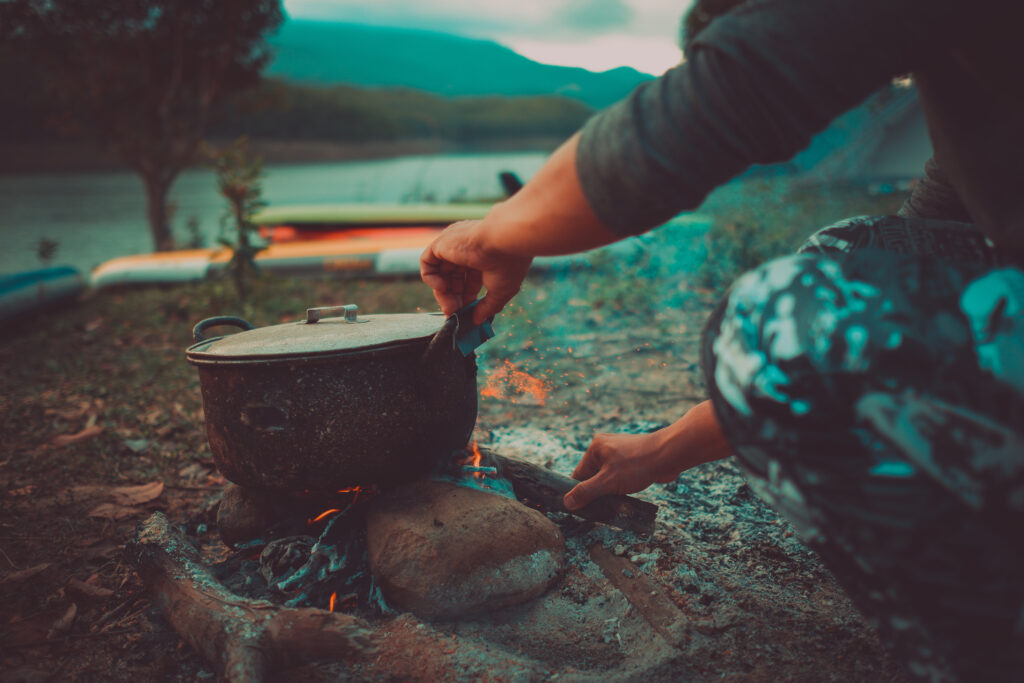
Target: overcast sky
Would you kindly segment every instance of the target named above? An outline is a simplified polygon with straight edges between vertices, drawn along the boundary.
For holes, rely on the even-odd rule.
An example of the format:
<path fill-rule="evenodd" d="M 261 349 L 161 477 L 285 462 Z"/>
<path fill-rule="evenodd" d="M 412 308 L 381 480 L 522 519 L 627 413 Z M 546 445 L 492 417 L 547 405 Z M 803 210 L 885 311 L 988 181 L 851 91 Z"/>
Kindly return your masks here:
<path fill-rule="evenodd" d="M 678 62 L 681 54 L 677 42 L 681 17 L 693 0 L 284 0 L 285 11 L 293 18 L 320 19 L 432 30 L 497 41 L 532 59 L 545 63 L 578 66 L 598 71 L 626 65 L 657 75 Z"/>

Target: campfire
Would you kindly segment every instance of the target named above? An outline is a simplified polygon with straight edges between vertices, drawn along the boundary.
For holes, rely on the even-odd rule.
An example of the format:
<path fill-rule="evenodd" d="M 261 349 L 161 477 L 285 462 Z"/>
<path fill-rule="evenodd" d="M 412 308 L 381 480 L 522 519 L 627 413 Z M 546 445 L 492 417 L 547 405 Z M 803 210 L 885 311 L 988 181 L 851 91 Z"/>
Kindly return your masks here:
<path fill-rule="evenodd" d="M 562 506 L 562 497 L 576 482 L 521 459 L 508 458 L 473 443 L 444 462 L 430 476 L 399 488 L 350 487 L 325 495 L 302 491 L 289 498 L 229 485 L 222 497 L 216 520 L 224 545 L 217 561 L 208 561 L 158 512 L 141 527 L 129 554 L 152 588 L 167 617 L 184 639 L 206 655 L 229 679 L 259 680 L 268 666 L 303 655 L 358 658 L 373 650 L 374 623 L 408 614 L 429 622 L 465 619 L 535 600 L 565 579 L 567 537 L 578 537 L 598 522 L 648 537 L 652 533 L 657 507 L 629 496 L 608 496 L 571 515 Z M 621 581 L 623 559 L 595 546 L 590 556 Z M 623 588 L 639 596 L 646 611 L 651 609 L 650 586 Z"/>

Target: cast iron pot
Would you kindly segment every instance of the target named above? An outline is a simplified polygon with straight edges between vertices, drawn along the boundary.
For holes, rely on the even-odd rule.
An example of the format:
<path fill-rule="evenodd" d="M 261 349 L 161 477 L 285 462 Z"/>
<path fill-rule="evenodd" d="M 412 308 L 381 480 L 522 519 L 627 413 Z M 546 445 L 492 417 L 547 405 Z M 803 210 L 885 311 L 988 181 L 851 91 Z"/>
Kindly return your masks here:
<path fill-rule="evenodd" d="M 478 415 L 475 355 L 463 355 L 455 345 L 457 316 L 445 320 L 438 314 L 357 315 L 355 305 L 307 310 L 307 320 L 256 329 L 242 319 L 222 316 L 201 321 L 194 328 L 195 343 L 186 350 L 187 360 L 198 368 L 208 439 L 216 465 L 227 479 L 246 488 L 275 492 L 329 491 L 355 486 L 391 486 L 418 478 L 431 470 L 439 459 L 466 445 Z M 233 325 L 247 331 L 206 339 L 203 332 L 218 325 Z M 330 312 L 345 312 L 343 317 L 320 318 Z"/>

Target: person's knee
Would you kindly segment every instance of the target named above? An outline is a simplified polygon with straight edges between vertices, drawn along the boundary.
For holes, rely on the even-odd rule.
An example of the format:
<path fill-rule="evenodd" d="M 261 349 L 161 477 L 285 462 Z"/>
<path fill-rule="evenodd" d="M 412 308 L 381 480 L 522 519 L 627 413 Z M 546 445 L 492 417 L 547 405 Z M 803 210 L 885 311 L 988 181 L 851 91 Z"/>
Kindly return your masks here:
<path fill-rule="evenodd" d="M 845 276 L 839 263 L 823 255 L 804 254 L 776 259 L 738 278 L 719 310 L 719 319 L 710 325 L 704 339 L 707 379 L 717 399 L 739 415 L 757 414 L 794 419 L 827 417 L 845 404 L 833 391 L 833 376 L 854 377 L 870 369 L 875 352 L 899 341 L 880 319 L 885 314 L 885 299 L 874 285 Z"/>

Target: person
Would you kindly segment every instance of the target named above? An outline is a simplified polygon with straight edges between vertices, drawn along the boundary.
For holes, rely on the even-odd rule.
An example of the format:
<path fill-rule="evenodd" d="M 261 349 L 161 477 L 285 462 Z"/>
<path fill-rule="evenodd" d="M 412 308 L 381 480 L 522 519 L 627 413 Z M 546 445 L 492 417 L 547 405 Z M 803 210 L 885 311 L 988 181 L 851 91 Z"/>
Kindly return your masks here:
<path fill-rule="evenodd" d="M 603 494 L 635 492 L 710 460 L 735 456 L 755 491 L 785 516 L 822 559 L 911 674 L 927 680 L 1019 680 L 1024 650 L 1024 209 L 1017 187 L 1024 178 L 1024 82 L 1015 33 L 1024 17 L 1019 4 L 980 0 L 750 0 L 730 3 L 689 41 L 684 62 L 594 117 L 555 152 L 525 187 L 479 220 L 452 224 L 423 252 L 420 273 L 447 315 L 486 292 L 474 312 L 477 323 L 497 313 L 518 291 L 534 257 L 586 251 L 650 229 L 681 211 L 696 208 L 709 191 L 756 163 L 785 161 L 840 114 L 901 75 L 914 75 L 935 155 L 899 215 L 849 219 L 818 231 L 796 254 L 769 262 L 739 278 L 710 317 L 702 341 L 702 361 L 710 396 L 668 427 L 649 434 L 597 434 L 573 474 L 580 482 L 564 499 L 572 510 Z"/>

